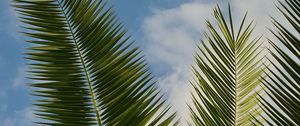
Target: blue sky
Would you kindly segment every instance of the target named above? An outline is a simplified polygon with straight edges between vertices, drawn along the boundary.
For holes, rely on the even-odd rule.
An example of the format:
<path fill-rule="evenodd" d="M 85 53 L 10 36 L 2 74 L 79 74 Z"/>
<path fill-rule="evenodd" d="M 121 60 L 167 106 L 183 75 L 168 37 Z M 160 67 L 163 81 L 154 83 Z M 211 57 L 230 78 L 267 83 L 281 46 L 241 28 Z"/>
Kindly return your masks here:
<path fill-rule="evenodd" d="M 160 86 L 169 98 L 174 107 L 182 116 L 186 116 L 185 110 L 185 105 L 188 101 L 190 88 L 187 81 L 191 78 L 190 65 L 194 63 L 192 56 L 194 52 L 195 46 L 199 39 L 201 39 L 201 34 L 204 30 L 204 20 L 211 18 L 212 9 L 218 2 L 222 6 L 227 6 L 227 1 L 220 3 L 219 0 L 131 0 L 127 1 L 123 0 L 110 0 L 110 4 L 114 5 L 114 9 L 133 37 L 136 41 L 136 45 L 142 49 L 158 81 Z M 32 109 L 31 105 L 32 101 L 27 83 L 24 72 L 26 69 L 25 65 L 26 61 L 23 57 L 24 50 L 27 45 L 24 41 L 26 39 L 16 32 L 21 29 L 17 24 L 14 11 L 9 6 L 9 0 L 0 0 L 0 7 L 0 61 L 0 126 L 27 126 L 31 125 L 30 120 L 33 120 Z M 248 9 L 250 18 L 255 19 L 257 24 L 257 35 L 264 34 L 266 37 L 271 36 L 265 30 L 270 24 L 268 15 L 272 14 L 276 16 L 277 12 L 274 8 L 273 0 L 231 0 L 232 5 L 236 16 L 235 20 L 240 20 L 243 13 Z"/>

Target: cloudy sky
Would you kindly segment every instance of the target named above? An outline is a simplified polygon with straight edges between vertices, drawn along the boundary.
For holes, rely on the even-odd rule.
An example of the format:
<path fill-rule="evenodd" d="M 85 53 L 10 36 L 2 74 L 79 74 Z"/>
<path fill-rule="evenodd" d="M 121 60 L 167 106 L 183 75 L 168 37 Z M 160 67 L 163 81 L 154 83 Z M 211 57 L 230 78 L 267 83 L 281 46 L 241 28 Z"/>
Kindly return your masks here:
<path fill-rule="evenodd" d="M 279 18 L 278 13 L 274 5 L 274 0 L 180 0 L 110 0 L 110 4 L 113 6 L 121 20 L 126 26 L 133 37 L 136 41 L 136 45 L 140 47 L 144 52 L 154 74 L 159 82 L 159 86 L 169 98 L 174 107 L 183 118 L 187 116 L 186 105 L 189 101 L 189 97 L 190 87 L 188 81 L 192 76 L 190 67 L 193 63 L 193 56 L 196 45 L 202 37 L 201 34 L 205 29 L 204 20 L 212 18 L 212 9 L 218 4 L 226 11 L 228 2 L 232 5 L 235 24 L 239 22 L 244 14 L 247 10 L 249 14 L 249 21 L 253 19 L 256 24 L 255 35 L 263 35 L 272 38 L 266 28 L 271 26 L 269 15 Z M 0 126 L 27 126 L 31 125 L 30 121 L 34 119 L 31 105 L 33 101 L 29 91 L 29 87 L 25 85 L 30 81 L 25 79 L 26 61 L 23 57 L 24 50 L 28 45 L 24 42 L 25 38 L 16 33 L 20 28 L 16 22 L 14 10 L 9 5 L 9 0 L 0 0 L 0 71 Z"/>

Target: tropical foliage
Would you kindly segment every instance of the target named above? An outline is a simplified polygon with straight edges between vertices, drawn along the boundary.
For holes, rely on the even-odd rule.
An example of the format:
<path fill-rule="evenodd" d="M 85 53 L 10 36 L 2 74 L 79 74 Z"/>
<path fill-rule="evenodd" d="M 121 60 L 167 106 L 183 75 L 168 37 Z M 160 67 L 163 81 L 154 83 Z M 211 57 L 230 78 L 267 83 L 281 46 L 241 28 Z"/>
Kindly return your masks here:
<path fill-rule="evenodd" d="M 36 122 L 37 124 L 63 126 L 73 126 L 78 125 L 82 126 L 97 125 L 113 126 L 114 125 L 122 126 L 161 125 L 177 125 L 174 121 L 175 114 L 167 114 L 170 107 L 165 107 L 165 101 L 157 88 L 150 72 L 139 49 L 133 46 L 126 34 L 126 31 L 117 19 L 111 8 L 106 5 L 106 2 L 99 0 L 14 0 L 13 5 L 20 15 L 19 20 L 24 23 L 23 27 L 27 30 L 21 33 L 33 38 L 27 41 L 34 44 L 28 50 L 26 58 L 31 60 L 29 65 L 31 74 L 30 78 L 34 80 L 31 85 L 33 88 L 33 95 L 37 96 L 35 103 L 36 108 L 35 113 L 41 120 Z"/>
<path fill-rule="evenodd" d="M 218 29 L 214 27 L 210 21 L 206 22 L 208 30 L 204 35 L 206 39 L 205 41 L 202 40 L 198 46 L 199 50 L 195 57 L 196 65 L 192 68 L 195 75 L 195 79 L 192 83 L 195 91 L 192 95 L 194 106 L 190 105 L 190 111 L 192 116 L 193 124 L 197 125 L 212 126 L 228 126 L 232 125 L 237 126 L 242 126 L 252 124 L 253 117 L 258 117 L 262 112 L 259 108 L 256 98 L 258 94 L 262 91 L 259 78 L 263 73 L 262 61 L 263 59 L 260 38 L 250 39 L 254 28 L 251 23 L 245 24 L 247 15 L 246 13 L 236 34 L 234 30 L 235 29 L 231 12 L 229 5 L 229 21 L 226 20 L 219 7 L 215 8 L 213 14 L 217 24 Z"/>
<path fill-rule="evenodd" d="M 111 8 L 102 0 L 12 0 L 15 8 L 19 15 L 19 21 L 23 23 L 24 30 L 22 33 L 30 38 L 26 41 L 32 45 L 27 49 L 26 58 L 30 60 L 29 67 L 29 77 L 33 80 L 31 84 L 32 93 L 35 97 L 35 114 L 39 119 L 35 124 L 62 126 L 72 126 L 76 125 L 85 126 L 97 125 L 102 126 L 157 126 L 178 125 L 175 113 L 169 112 L 171 107 L 167 105 L 150 72 L 146 62 L 141 52 L 133 43 Z M 278 9 L 293 29 L 289 29 L 277 20 L 272 18 L 276 31 L 271 30 L 277 40 L 268 40 L 271 46 L 270 50 L 269 64 L 263 65 L 264 53 L 260 37 L 253 37 L 254 26 L 252 22 L 247 23 L 247 12 L 244 16 L 239 26 L 235 27 L 230 6 L 228 6 L 228 14 L 223 14 L 218 5 L 213 11 L 215 22 L 206 21 L 207 30 L 198 47 L 198 51 L 195 55 L 195 63 L 193 67 L 194 79 L 191 83 L 194 89 L 192 95 L 193 104 L 189 105 L 192 120 L 188 125 L 225 126 L 263 125 L 264 124 L 293 126 L 300 125 L 300 40 L 300 0 L 286 0 L 279 3 Z M 264 89 L 267 98 L 263 93 Z"/>
<path fill-rule="evenodd" d="M 268 125 L 295 126 L 300 125 L 300 60 L 300 1 L 298 0 L 286 0 L 283 2 L 279 2 L 279 6 L 277 6 L 278 9 L 287 20 L 293 29 L 288 30 L 288 26 L 285 26 L 277 20 L 273 18 L 274 25 L 277 29 L 277 31 L 273 30 L 272 32 L 277 39 L 277 41 L 268 41 L 272 47 L 270 53 L 272 57 L 269 59 L 271 64 L 268 68 L 267 73 L 268 78 L 264 79 L 264 83 L 266 88 L 266 91 L 269 97 L 268 99 L 263 97 L 262 101 L 262 105 L 266 113 L 269 118 L 266 118 Z M 269 102 L 270 98 L 273 102 Z"/>

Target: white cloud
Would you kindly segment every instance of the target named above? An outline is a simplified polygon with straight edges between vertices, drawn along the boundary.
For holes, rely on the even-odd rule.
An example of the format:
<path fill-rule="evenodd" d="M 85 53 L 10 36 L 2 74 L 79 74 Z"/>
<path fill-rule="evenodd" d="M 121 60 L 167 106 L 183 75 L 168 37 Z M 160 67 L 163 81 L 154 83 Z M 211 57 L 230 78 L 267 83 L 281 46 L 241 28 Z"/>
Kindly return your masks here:
<path fill-rule="evenodd" d="M 190 64 L 193 64 L 193 55 L 196 50 L 195 46 L 202 37 L 201 32 L 205 30 L 205 19 L 210 19 L 212 16 L 212 8 L 217 5 L 214 3 L 202 3 L 199 1 L 195 0 L 192 2 L 185 3 L 175 8 L 169 9 L 154 9 L 153 14 L 145 18 L 143 25 L 144 38 L 145 42 L 145 53 L 151 65 L 156 66 L 153 68 L 160 68 L 165 70 L 157 70 L 165 72 L 158 78 L 161 87 L 167 94 L 169 96 L 174 107 L 182 118 L 189 119 L 186 103 L 190 103 L 191 98 L 189 93 L 191 90 L 188 80 L 190 80 L 192 76 Z M 230 2 L 233 9 L 235 23 L 240 23 L 241 20 L 245 12 L 248 11 L 248 20 L 254 19 L 256 26 L 254 36 L 258 36 L 264 34 L 265 37 L 271 38 L 272 36 L 265 27 L 272 27 L 269 15 L 274 15 L 278 18 L 278 12 L 275 8 L 273 0 L 263 0 L 265 1 L 257 0 L 234 0 Z M 227 3 L 225 2 L 220 6 L 226 6 L 221 9 L 227 9 Z M 264 38 L 262 40 L 266 42 Z"/>
<path fill-rule="evenodd" d="M 177 65 L 185 64 L 185 60 L 192 59 L 192 55 L 190 55 L 193 51 L 195 44 L 199 38 L 199 36 L 202 31 L 202 27 L 204 23 L 205 18 L 209 17 L 210 13 L 212 9 L 212 5 L 193 2 L 194 3 L 188 3 L 184 4 L 179 7 L 174 9 L 164 10 L 154 10 L 154 14 L 151 16 L 146 18 L 143 27 L 145 35 L 147 41 L 146 46 L 146 50 L 148 54 L 148 58 L 152 61 L 160 60 L 158 62 L 163 62 L 167 64 L 172 64 L 172 68 L 180 67 Z M 173 58 L 175 57 L 181 57 L 184 59 Z"/>
<path fill-rule="evenodd" d="M 32 124 L 33 119 L 34 121 L 34 116 L 33 111 L 31 107 L 28 107 L 21 110 L 17 111 L 13 114 L 13 116 L 8 117 L 2 122 L 1 126 L 31 126 Z"/>
<path fill-rule="evenodd" d="M 164 10 L 154 10 L 153 14 L 145 19 L 143 26 L 143 31 L 144 29 L 146 43 L 145 47 L 145 51 L 150 63 L 158 68 L 168 69 L 168 71 L 158 78 L 158 80 L 162 89 L 167 92 L 172 104 L 181 116 L 183 122 L 188 116 L 188 109 L 186 103 L 190 103 L 190 87 L 188 81 L 192 76 L 190 66 L 193 62 L 193 54 L 195 50 L 195 46 L 199 39 L 203 30 L 203 25 L 206 19 L 210 17 L 214 5 L 208 4 L 202 4 L 198 2 L 189 2 L 191 3 L 186 3 L 176 8 Z"/>
<path fill-rule="evenodd" d="M 242 14 L 248 11 L 248 19 L 252 20 L 253 19 L 255 24 L 256 24 L 254 35 L 256 35 L 258 36 L 263 34 L 265 36 L 263 37 L 273 38 L 273 35 L 270 34 L 272 33 L 268 31 L 267 28 L 272 28 L 273 26 L 270 16 L 277 18 L 281 18 L 281 16 L 276 8 L 275 4 L 277 0 L 250 0 L 252 1 L 246 0 L 236 0 L 232 3 L 235 9 L 235 12 L 240 15 L 244 15 Z"/>

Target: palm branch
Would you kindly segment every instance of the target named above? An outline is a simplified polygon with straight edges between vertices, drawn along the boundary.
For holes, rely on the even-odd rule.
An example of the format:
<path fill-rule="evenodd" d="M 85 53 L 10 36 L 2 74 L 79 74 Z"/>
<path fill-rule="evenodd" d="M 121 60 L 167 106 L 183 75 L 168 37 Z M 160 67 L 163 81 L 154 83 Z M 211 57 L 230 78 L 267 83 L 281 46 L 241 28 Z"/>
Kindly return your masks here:
<path fill-rule="evenodd" d="M 274 60 L 270 60 L 270 66 L 267 71 L 267 75 L 268 79 L 264 79 L 264 83 L 269 99 L 265 98 L 261 98 L 262 107 L 263 107 L 269 119 L 266 119 L 268 124 L 273 125 L 284 125 L 293 126 L 300 125 L 300 60 L 300 39 L 299 35 L 300 31 L 300 0 L 286 0 L 283 2 L 279 2 L 281 6 L 277 6 L 278 9 L 287 20 L 290 25 L 293 29 L 295 33 L 294 33 L 276 19 L 272 18 L 273 23 L 277 29 L 277 31 L 271 31 L 278 41 L 274 42 L 274 41 L 269 40 L 270 45 L 272 46 L 271 53 L 270 53 Z"/>
<path fill-rule="evenodd" d="M 264 72 L 262 62 L 263 58 L 260 37 L 255 38 L 251 38 L 254 27 L 251 23 L 247 24 L 246 22 L 247 12 L 244 16 L 240 26 L 239 27 L 237 34 L 235 34 L 231 12 L 230 5 L 228 7 L 229 22 L 226 20 L 218 5 L 214 10 L 213 16 L 219 29 L 215 28 L 210 21 L 206 21 L 208 32 L 203 33 L 206 41 L 201 40 L 199 47 L 199 51 L 195 56 L 196 65 L 192 67 L 195 76 L 193 81 L 191 83 L 194 89 L 194 93 L 192 93 L 193 105 L 189 105 L 192 121 L 189 125 L 218 126 L 231 126 L 229 125 L 239 126 L 250 125 L 255 122 L 253 117 L 258 117 L 262 111 L 259 107 L 258 103 L 257 96 L 263 89 L 259 87 L 261 83 L 259 79 Z"/>
<path fill-rule="evenodd" d="M 116 126 L 171 125 L 178 123 L 174 122 L 175 114 L 169 113 L 170 107 L 166 107 L 164 99 L 155 85 L 155 82 L 139 49 L 133 46 L 126 34 L 126 31 L 119 22 L 112 10 L 106 3 L 101 0 L 14 0 L 13 5 L 20 15 L 18 19 L 26 25 L 22 25 L 25 29 L 22 33 L 32 38 L 27 41 L 33 45 L 28 50 L 26 58 L 31 60 L 29 67 L 30 78 L 34 80 L 31 85 L 33 88 L 32 94 L 37 96 L 34 105 L 36 106 L 35 115 L 41 120 L 34 123 L 44 125 L 67 126 L 73 126 L 77 125 L 84 126 L 95 125 Z"/>

